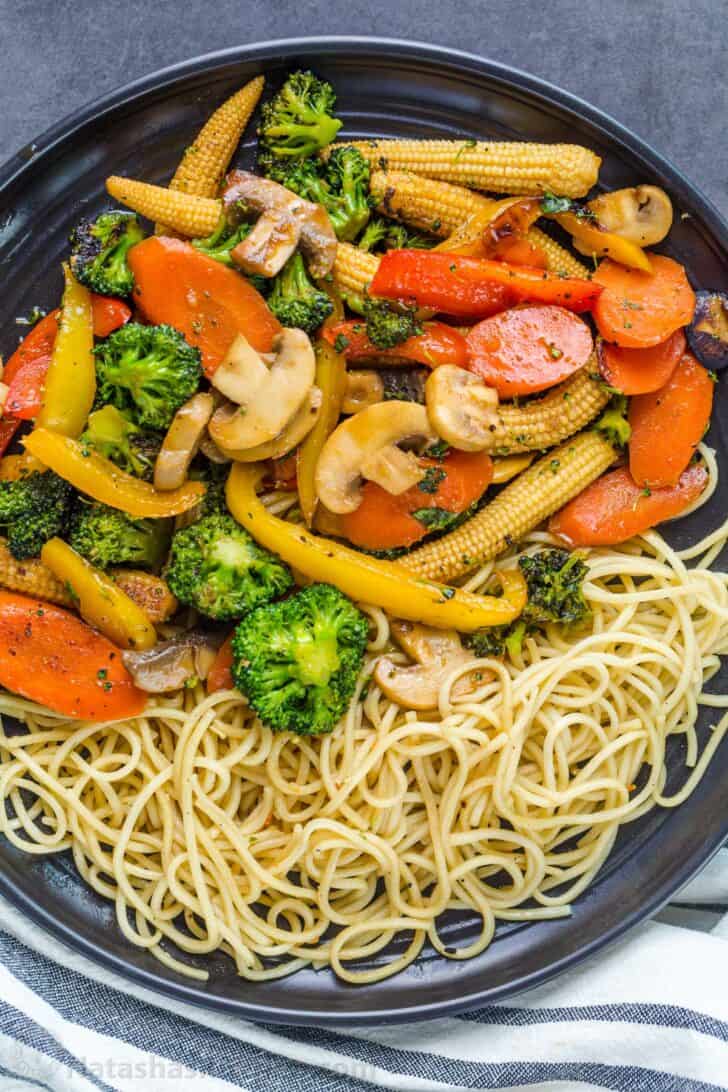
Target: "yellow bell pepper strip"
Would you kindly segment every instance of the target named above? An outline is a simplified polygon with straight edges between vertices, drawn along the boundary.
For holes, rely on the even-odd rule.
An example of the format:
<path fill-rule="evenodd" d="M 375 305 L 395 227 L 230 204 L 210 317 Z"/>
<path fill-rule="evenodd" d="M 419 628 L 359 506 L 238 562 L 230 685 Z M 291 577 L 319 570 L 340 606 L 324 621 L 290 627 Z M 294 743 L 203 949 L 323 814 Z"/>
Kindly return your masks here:
<path fill-rule="evenodd" d="M 521 573 L 516 570 L 500 573 L 503 592 L 501 597 L 478 595 L 420 578 L 396 563 L 373 558 L 328 539 L 316 536 L 299 525 L 295 525 L 268 512 L 256 494 L 256 487 L 263 473 L 260 467 L 234 463 L 227 482 L 226 499 L 230 512 L 258 543 L 275 553 L 301 574 L 312 580 L 331 583 L 354 600 L 382 607 L 394 616 L 444 629 L 453 628 L 462 632 L 471 632 L 482 627 L 511 623 L 521 612 L 527 600 L 527 589 Z"/>
<path fill-rule="evenodd" d="M 68 589 L 70 594 L 77 603 L 81 617 L 119 647 L 126 649 L 144 650 L 153 647 L 157 640 L 156 632 L 147 615 L 133 600 L 120 589 L 113 579 L 97 569 L 62 540 L 56 537 L 46 542 L 41 551 L 41 561 Z"/>
<path fill-rule="evenodd" d="M 0 481 L 15 481 L 26 476 L 34 471 L 41 472 L 47 469 L 41 462 L 27 452 L 7 455 L 0 458 Z"/>
<path fill-rule="evenodd" d="M 91 293 L 73 277 L 67 264 L 63 266 L 65 285 L 60 314 L 58 331 L 46 377 L 42 404 L 37 419 L 38 426 L 72 437 L 78 437 L 83 430 L 94 400 L 96 385 L 96 376 L 93 352 L 93 321 Z"/>
<path fill-rule="evenodd" d="M 339 353 L 323 338 L 318 338 L 316 345 L 316 368 L 314 384 L 322 391 L 322 407 L 318 419 L 297 450 L 296 475 L 300 507 L 307 525 L 311 527 L 318 500 L 315 488 L 315 470 L 321 451 L 327 439 L 337 425 L 346 388 L 346 361 L 344 355 Z"/>
<path fill-rule="evenodd" d="M 150 484 L 122 471 L 109 460 L 92 451 L 76 440 L 42 428 L 38 428 L 23 439 L 26 450 L 84 494 L 135 517 L 163 518 L 180 514 L 194 507 L 204 495 L 205 489 L 203 483 L 188 481 L 177 489 L 162 492 L 157 490 Z"/>
<path fill-rule="evenodd" d="M 570 234 L 581 252 L 588 255 L 611 258 L 620 264 L 647 272 L 652 271 L 648 256 L 640 246 L 616 234 L 603 230 L 597 223 L 578 216 L 571 211 L 553 215 L 553 219 Z"/>

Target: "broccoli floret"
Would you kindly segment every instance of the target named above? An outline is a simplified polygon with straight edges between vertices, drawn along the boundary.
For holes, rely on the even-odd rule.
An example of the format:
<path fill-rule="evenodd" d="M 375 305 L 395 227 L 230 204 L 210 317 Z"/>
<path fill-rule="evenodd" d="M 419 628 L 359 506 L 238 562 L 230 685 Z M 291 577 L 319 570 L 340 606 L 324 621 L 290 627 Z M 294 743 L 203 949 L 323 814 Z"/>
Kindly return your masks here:
<path fill-rule="evenodd" d="M 539 625 L 551 622 L 565 624 L 581 621 L 588 613 L 588 606 L 583 595 L 583 581 L 588 572 L 588 567 L 579 555 L 560 548 L 541 550 L 533 555 L 524 555 L 519 560 L 519 566 L 526 579 L 528 591 L 528 600 L 522 615 L 522 620 L 531 625 Z"/>
<path fill-rule="evenodd" d="M 318 78 L 310 71 L 297 71 L 290 75 L 273 99 L 263 105 L 261 109 L 261 122 L 258 132 L 263 148 L 263 154 L 282 158 L 310 156 L 333 141 L 343 122 L 332 116 L 336 101 L 335 93 L 331 84 Z"/>
<path fill-rule="evenodd" d="M 173 537 L 166 577 L 171 590 L 181 602 L 195 608 L 208 617 L 220 620 L 238 619 L 256 607 L 267 602 L 288 590 L 293 582 L 289 569 L 276 557 L 256 544 L 249 534 L 229 515 L 213 513 L 202 517 L 188 527 L 178 531 Z"/>
<path fill-rule="evenodd" d="M 602 414 L 596 422 L 594 428 L 601 433 L 616 447 L 624 447 L 629 442 L 631 435 L 631 427 L 627 418 L 628 402 L 627 397 L 622 394 L 617 394 L 611 400 Z"/>
<path fill-rule="evenodd" d="M 171 530 L 170 521 L 163 519 L 135 519 L 118 510 L 97 502 L 90 503 L 82 501 L 76 505 L 71 524 L 70 545 L 97 568 L 105 569 L 112 565 L 131 565 L 152 568 L 159 564 L 167 552 Z"/>
<path fill-rule="evenodd" d="M 232 224 L 225 218 L 221 218 L 221 222 L 213 234 L 204 238 L 193 239 L 192 244 L 196 249 L 207 256 L 230 266 L 234 265 L 231 255 L 232 249 L 245 239 L 252 229 L 252 224 L 244 222 L 236 226 Z"/>
<path fill-rule="evenodd" d="M 20 560 L 37 557 L 46 541 L 55 536 L 65 536 L 68 527 L 73 490 L 67 482 L 51 471 L 40 472 L 34 471 L 16 481 L 0 481 L 0 524 L 5 530 L 10 551 L 15 558 Z"/>
<path fill-rule="evenodd" d="M 345 241 L 352 241 L 368 221 L 370 214 L 368 191 L 370 172 L 369 163 L 356 148 L 347 146 L 334 149 L 326 164 L 316 158 L 312 158 L 282 163 L 273 162 L 266 165 L 269 176 L 307 200 L 321 205 L 326 209 L 337 237 Z"/>
<path fill-rule="evenodd" d="M 328 210 L 333 226 L 338 238 L 345 241 L 350 241 L 356 237 L 368 222 L 371 212 L 368 194 L 370 174 L 370 164 L 355 147 L 346 146 L 336 148 L 330 155 L 326 169 L 326 180 L 335 199 L 334 207 Z"/>
<path fill-rule="evenodd" d="M 521 654 L 523 639 L 527 631 L 526 622 L 516 621 L 515 623 L 487 628 L 472 633 L 465 636 L 464 643 L 478 657 L 499 657 L 508 653 L 512 659 Z"/>
<path fill-rule="evenodd" d="M 387 249 L 387 240 L 390 224 L 381 217 L 371 217 L 363 232 L 358 240 L 356 244 L 359 249 L 369 252 L 374 252 Z"/>
<path fill-rule="evenodd" d="M 394 249 L 428 249 L 436 245 L 437 239 L 410 231 L 405 225 L 387 220 L 382 217 L 372 217 L 357 242 L 358 247 L 369 252 L 384 251 Z"/>
<path fill-rule="evenodd" d="M 368 635 L 368 625 L 365 616 L 338 589 L 326 584 L 314 584 L 298 592 L 287 600 L 256 609 L 237 626 L 233 642 L 233 678 L 263 722 L 278 731 L 292 731 L 302 735 L 330 732 L 346 711 L 355 688 Z"/>
<path fill-rule="evenodd" d="M 163 438 L 160 433 L 146 431 L 139 428 L 123 413 L 112 405 L 108 405 L 91 413 L 88 418 L 87 427 L 79 439 L 85 448 L 93 450 L 112 461 L 121 469 L 145 480 L 151 480 L 154 472 L 154 466 Z"/>
<path fill-rule="evenodd" d="M 136 424 L 144 428 L 166 430 L 176 412 L 197 390 L 202 373 L 200 351 L 188 343 L 180 332 L 168 325 L 146 326 L 136 323 L 129 323 L 114 332 L 95 348 L 98 405 L 109 403 L 129 415 Z"/>
<path fill-rule="evenodd" d="M 519 566 L 525 577 L 528 591 L 528 600 L 520 618 L 511 624 L 486 628 L 464 636 L 464 642 L 477 656 L 490 657 L 502 656 L 507 652 L 513 659 L 521 653 L 524 636 L 548 623 L 571 624 L 582 621 L 590 612 L 581 587 L 589 569 L 579 555 L 559 548 L 541 550 L 532 556 L 524 555 L 519 560 Z"/>
<path fill-rule="evenodd" d="M 100 215 L 94 220 L 82 219 L 72 231 L 69 238 L 72 250 L 69 260 L 73 275 L 81 282 L 93 291 L 104 295 L 127 296 L 131 294 L 134 284 L 134 278 L 127 262 L 127 254 L 130 248 L 143 239 L 143 232 L 136 214 L 120 211 L 112 211 Z"/>
<path fill-rule="evenodd" d="M 274 280 L 272 290 L 268 298 L 268 306 L 284 327 L 296 327 L 310 333 L 317 329 L 333 311 L 333 302 L 326 293 L 317 288 L 308 275 L 302 256 L 296 251 Z"/>
<path fill-rule="evenodd" d="M 380 349 L 392 348 L 424 331 L 413 310 L 383 299 L 369 299 L 366 303 L 365 308 L 367 335 L 370 341 Z"/>

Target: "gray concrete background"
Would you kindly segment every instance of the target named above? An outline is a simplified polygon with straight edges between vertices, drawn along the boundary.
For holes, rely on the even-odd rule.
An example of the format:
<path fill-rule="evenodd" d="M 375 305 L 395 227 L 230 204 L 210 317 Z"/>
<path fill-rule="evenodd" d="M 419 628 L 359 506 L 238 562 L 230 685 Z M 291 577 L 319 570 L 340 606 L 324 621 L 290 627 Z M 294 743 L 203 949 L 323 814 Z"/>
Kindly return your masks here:
<path fill-rule="evenodd" d="M 372 34 L 413 39 L 466 49 L 542 76 L 604 109 L 667 155 L 728 215 L 728 37 L 726 0 L 491 0 L 253 0 L 14 0 L 0 0 L 0 161 L 64 115 L 122 83 L 188 57 L 237 44 L 286 36 L 328 34 Z"/>

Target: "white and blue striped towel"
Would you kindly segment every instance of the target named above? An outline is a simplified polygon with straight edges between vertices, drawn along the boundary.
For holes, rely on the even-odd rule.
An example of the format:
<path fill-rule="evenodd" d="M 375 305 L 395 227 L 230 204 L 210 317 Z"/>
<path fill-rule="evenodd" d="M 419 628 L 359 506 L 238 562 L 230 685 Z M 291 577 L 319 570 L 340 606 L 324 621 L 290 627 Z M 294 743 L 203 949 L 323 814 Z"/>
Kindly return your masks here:
<path fill-rule="evenodd" d="M 167 1000 L 112 975 L 63 947 L 0 900 L 0 1092 L 264 1092 L 371 1092 L 377 1088 L 424 1092 L 497 1089 L 503 1092 L 585 1092 L 596 1089 L 623 1092 L 714 1092 L 728 1089 L 728 852 L 725 848 L 661 915 L 576 970 L 537 990 L 470 1014 L 421 1024 L 347 1030 L 263 1026 Z"/>

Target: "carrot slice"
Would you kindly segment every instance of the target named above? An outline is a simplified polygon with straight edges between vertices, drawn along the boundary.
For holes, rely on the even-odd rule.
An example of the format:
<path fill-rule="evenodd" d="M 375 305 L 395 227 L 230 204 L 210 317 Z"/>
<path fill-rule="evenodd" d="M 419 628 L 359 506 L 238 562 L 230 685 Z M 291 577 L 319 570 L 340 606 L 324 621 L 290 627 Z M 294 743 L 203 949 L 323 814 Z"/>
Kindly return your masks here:
<path fill-rule="evenodd" d="M 424 480 L 398 496 L 394 496 L 374 482 L 366 482 L 363 487 L 363 498 L 359 508 L 341 518 L 341 533 L 354 545 L 370 550 L 382 550 L 411 545 L 442 525 L 449 515 L 457 515 L 464 511 L 485 492 L 492 479 L 493 462 L 487 454 L 452 451 L 444 459 L 420 458 Z M 430 517 L 424 513 L 425 508 L 431 512 Z"/>
<path fill-rule="evenodd" d="M 536 393 L 560 382 L 586 364 L 593 347 L 591 331 L 584 321 L 560 306 L 537 305 L 514 308 L 487 319 L 473 327 L 467 337 L 468 369 L 477 374 L 504 399 Z"/>
<path fill-rule="evenodd" d="M 631 474 L 640 486 L 660 487 L 675 484 L 688 464 L 709 423 L 713 403 L 714 385 L 707 370 L 688 352 L 684 355 L 666 384 L 656 392 L 637 396 L 631 400 L 628 417 L 632 432 L 629 445 L 629 462 Z"/>
<path fill-rule="evenodd" d="M 665 520 L 676 517 L 698 498 L 705 488 L 708 478 L 706 469 L 700 465 L 694 465 L 685 470 L 676 485 L 654 490 L 645 489 L 636 484 L 627 467 L 620 467 L 602 476 L 552 517 L 549 523 L 549 530 L 573 547 L 617 545 L 647 530 Z"/>
<path fill-rule="evenodd" d="M 232 643 L 234 632 L 231 632 L 220 647 L 208 673 L 206 683 L 207 694 L 211 694 L 219 690 L 232 689 L 235 685 L 231 671 L 233 660 Z"/>
<path fill-rule="evenodd" d="M 66 716 L 93 721 L 116 720 L 140 715 L 145 709 L 147 698 L 145 693 L 136 687 L 122 662 L 120 649 L 68 611 L 39 600 L 0 590 L 0 684 L 9 690 Z"/>
<path fill-rule="evenodd" d="M 691 321 L 695 305 L 695 295 L 689 283 L 683 266 L 666 256 L 650 254 L 651 273 L 626 267 L 609 259 L 602 261 L 592 280 L 604 288 L 593 308 L 594 318 L 599 331 L 605 340 L 626 348 L 643 348 L 656 345 L 665 340 L 678 329 Z"/>
<path fill-rule="evenodd" d="M 442 364 L 451 364 L 467 368 L 467 351 L 464 337 L 457 329 L 440 322 L 427 322 L 423 324 L 423 332 L 410 338 L 390 349 L 381 349 L 371 342 L 366 331 L 366 324 L 360 320 L 347 320 L 325 328 L 322 336 L 332 345 L 336 345 L 339 338 L 346 360 L 357 361 L 375 359 L 417 362 L 433 368 Z"/>
<path fill-rule="evenodd" d="M 681 328 L 663 342 L 650 348 L 630 349 L 600 341 L 598 348 L 599 371 L 603 379 L 613 388 L 626 395 L 644 394 L 658 390 L 668 381 L 686 350 L 686 340 Z"/>
<path fill-rule="evenodd" d="M 209 378 L 223 359 L 237 334 L 242 334 L 258 352 L 270 352 L 274 336 L 282 329 L 260 294 L 240 273 L 199 252 L 186 241 L 154 235 L 129 250 L 128 261 L 135 278 L 134 300 L 142 313 L 151 323 L 167 323 L 181 331 L 189 342 L 200 349 L 205 372 Z"/>

